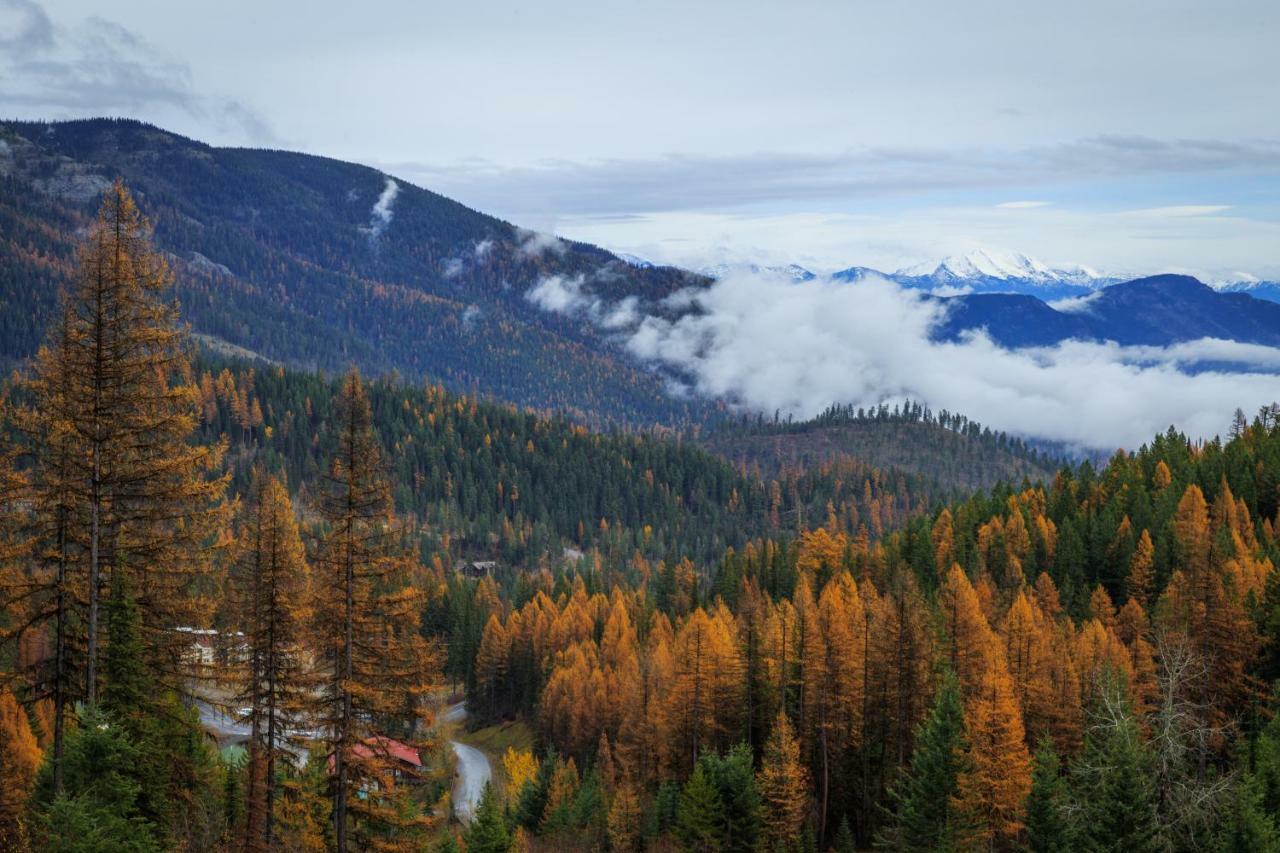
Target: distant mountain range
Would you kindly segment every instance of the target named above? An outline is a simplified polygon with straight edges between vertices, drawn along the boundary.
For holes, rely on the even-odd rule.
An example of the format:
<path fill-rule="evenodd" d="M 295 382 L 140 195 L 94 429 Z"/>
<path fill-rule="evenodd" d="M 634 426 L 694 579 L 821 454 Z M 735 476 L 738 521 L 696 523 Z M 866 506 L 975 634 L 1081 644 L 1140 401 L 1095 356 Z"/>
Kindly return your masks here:
<path fill-rule="evenodd" d="M 1280 304 L 1256 299 L 1248 293 L 1218 291 L 1190 276 L 1159 275 L 1111 285 L 1075 299 L 1049 304 L 1034 296 L 1020 293 L 976 293 L 954 296 L 932 296 L 948 308 L 943 322 L 933 331 L 937 339 L 955 339 L 969 331 L 983 329 L 995 342 L 1010 348 L 1053 345 L 1067 340 L 1111 341 L 1122 345 L 1163 346 L 1210 338 L 1280 347 Z"/>
<path fill-rule="evenodd" d="M 1079 298 L 1134 277 L 1101 272 L 1083 265 L 1054 267 L 1021 253 L 988 249 L 977 249 L 964 255 L 950 256 L 937 263 L 924 263 L 888 272 L 865 266 L 852 266 L 829 274 L 835 280 L 853 282 L 871 276 L 885 278 L 909 287 L 944 296 L 963 294 L 1010 293 L 1030 295 L 1045 301 L 1065 300 Z M 1259 299 L 1280 303 L 1280 282 L 1263 280 L 1242 274 L 1238 276 L 1210 282 L 1210 286 L 1216 291 L 1246 293 Z M 720 278 L 737 271 L 775 273 L 796 281 L 811 280 L 819 275 L 799 265 L 773 266 L 726 263 L 698 270 L 711 278 Z"/>

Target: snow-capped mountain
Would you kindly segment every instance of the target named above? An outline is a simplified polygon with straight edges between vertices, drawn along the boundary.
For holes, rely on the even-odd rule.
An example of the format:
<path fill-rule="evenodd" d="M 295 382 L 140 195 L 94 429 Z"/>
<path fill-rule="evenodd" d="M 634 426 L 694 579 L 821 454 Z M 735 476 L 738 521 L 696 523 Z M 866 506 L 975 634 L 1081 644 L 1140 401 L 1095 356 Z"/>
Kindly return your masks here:
<path fill-rule="evenodd" d="M 796 264 L 791 264 L 783 266 L 762 266 L 750 263 L 723 263 L 701 268 L 696 272 L 714 279 L 720 279 L 735 273 L 741 273 L 757 275 L 764 274 L 783 277 L 795 282 L 809 281 L 817 277 L 814 273 Z"/>
<path fill-rule="evenodd" d="M 1118 277 L 1105 275 L 1084 265 L 1052 267 L 1041 261 L 1018 252 L 983 249 L 978 249 L 962 255 L 948 257 L 936 265 L 927 263 L 900 269 L 890 277 L 904 285 L 930 290 L 945 288 L 952 290 L 964 289 L 973 292 L 1004 292 L 1025 293 L 1053 299 L 1084 295 L 1096 289 L 1119 281 Z"/>
<path fill-rule="evenodd" d="M 1020 294 L 1034 296 L 1043 301 L 1068 304 L 1083 297 L 1090 297 L 1106 287 L 1137 277 L 1106 272 L 1080 264 L 1053 266 L 1017 251 L 980 248 L 961 255 L 948 256 L 938 263 L 926 262 L 887 272 L 864 266 L 851 266 L 830 274 L 831 279 L 853 283 L 872 277 L 880 277 L 938 296 L 970 294 Z M 1201 276 L 1215 290 L 1222 293 L 1242 292 L 1261 300 L 1280 303 L 1280 281 L 1266 280 L 1241 272 L 1217 277 Z M 701 274 L 718 279 L 734 273 L 772 274 L 798 282 L 812 280 L 817 274 L 799 265 L 768 266 L 746 263 L 722 263 L 697 270 Z"/>
<path fill-rule="evenodd" d="M 1211 287 L 1221 293 L 1245 293 L 1255 298 L 1275 302 L 1280 302 L 1280 281 L 1264 280 L 1247 273 L 1236 273 L 1227 277 L 1212 279 L 1208 282 Z"/>

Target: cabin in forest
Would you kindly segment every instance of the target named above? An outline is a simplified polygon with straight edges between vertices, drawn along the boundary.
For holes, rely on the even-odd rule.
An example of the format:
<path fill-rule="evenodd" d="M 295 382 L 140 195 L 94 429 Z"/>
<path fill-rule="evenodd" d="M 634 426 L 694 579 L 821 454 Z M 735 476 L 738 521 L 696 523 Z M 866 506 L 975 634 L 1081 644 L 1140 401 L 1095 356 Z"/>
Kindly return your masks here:
<path fill-rule="evenodd" d="M 468 578 L 476 579 L 493 576 L 497 569 L 497 561 L 458 561 L 455 565 L 455 573 Z"/>
<path fill-rule="evenodd" d="M 393 779 L 398 782 L 407 778 L 414 779 L 425 767 L 420 755 L 416 749 L 398 740 L 380 735 L 367 738 L 351 748 L 351 754 L 356 760 L 376 757 L 391 759 Z M 330 755 L 328 765 L 330 775 L 335 771 L 335 756 Z M 377 783 L 369 783 L 372 788 Z"/>

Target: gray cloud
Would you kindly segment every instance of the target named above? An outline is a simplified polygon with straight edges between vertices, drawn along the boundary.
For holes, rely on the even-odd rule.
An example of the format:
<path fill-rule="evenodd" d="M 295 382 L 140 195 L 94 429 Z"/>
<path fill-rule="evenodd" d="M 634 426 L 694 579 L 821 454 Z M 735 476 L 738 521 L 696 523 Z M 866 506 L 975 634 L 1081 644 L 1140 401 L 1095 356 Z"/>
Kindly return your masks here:
<path fill-rule="evenodd" d="M 0 0 L 0 21 L 16 21 L 15 36 L 0 36 L 0 109 L 41 118 L 61 118 L 118 115 L 145 117 L 162 124 L 176 115 L 198 120 L 223 130 L 231 129 L 261 144 L 275 140 L 269 125 L 257 112 L 238 100 L 202 94 L 196 90 L 188 64 L 172 58 L 123 25 L 94 15 L 72 27 L 57 26 L 39 5 L 29 0 Z"/>
<path fill-rule="evenodd" d="M 3 0 L 0 4 L 0 56 L 23 56 L 52 47 L 54 39 L 52 22 L 42 8 L 32 0 Z"/>
<path fill-rule="evenodd" d="M 1057 144 L 1008 149 L 976 148 L 963 150 L 898 146 L 866 147 L 828 155 L 773 153 L 731 156 L 673 155 L 650 159 L 548 160 L 533 166 L 508 167 L 472 160 L 448 167 L 401 163 L 395 169 L 421 179 L 425 184 L 481 208 L 517 212 L 552 209 L 563 215 L 625 216 L 643 212 L 720 209 L 759 204 L 821 202 L 943 190 L 995 188 L 1129 176 L 1185 174 L 1228 171 L 1274 173 L 1280 170 L 1280 140 L 1265 139 L 1243 142 L 1202 139 L 1161 140 L 1139 136 L 1101 136 Z"/>

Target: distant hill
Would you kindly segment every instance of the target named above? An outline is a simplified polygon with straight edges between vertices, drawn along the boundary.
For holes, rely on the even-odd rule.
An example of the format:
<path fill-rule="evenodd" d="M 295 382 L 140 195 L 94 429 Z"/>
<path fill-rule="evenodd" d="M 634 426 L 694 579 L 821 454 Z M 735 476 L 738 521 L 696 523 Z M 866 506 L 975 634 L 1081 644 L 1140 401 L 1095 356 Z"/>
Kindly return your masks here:
<path fill-rule="evenodd" d="M 683 270 L 630 264 L 597 247 L 529 232 L 368 167 L 286 151 L 216 148 L 135 121 L 93 120 L 56 123 L 0 122 L 0 359 L 17 360 L 34 354 L 56 302 L 56 293 L 71 279 L 76 235 L 88 225 L 103 188 L 123 176 L 155 226 L 157 242 L 174 260 L 184 318 L 209 340 L 297 366 L 335 371 L 354 363 L 370 374 L 396 371 L 408 379 L 434 379 L 457 391 L 476 391 L 518 404 L 566 412 L 587 423 L 674 424 L 704 419 L 707 406 L 669 398 L 661 380 L 627 359 L 603 332 L 588 323 L 538 309 L 524 297 L 532 286 L 550 277 L 585 282 L 603 298 L 635 297 L 640 309 L 683 287 L 707 281 Z"/>
<path fill-rule="evenodd" d="M 986 428 L 960 415 L 943 412 L 935 414 L 917 403 L 897 407 L 879 406 L 866 410 L 835 406 L 814 420 L 798 421 L 749 418 L 723 423 L 701 441 L 705 448 L 740 467 L 769 478 L 788 468 L 809 469 L 854 458 L 875 469 L 895 469 L 926 477 L 942 492 L 958 495 L 992 487 L 1001 482 L 1049 481 L 1063 463 L 1060 454 Z"/>
<path fill-rule="evenodd" d="M 947 307 L 946 320 L 934 331 L 938 339 L 954 339 L 967 330 L 985 329 L 994 341 L 1008 347 L 1052 345 L 1069 339 L 1115 342 L 1124 345 L 1147 345 L 1162 346 L 1205 338 L 1215 338 L 1280 347 L 1280 304 L 1260 300 L 1241 292 L 1220 292 L 1189 276 L 1161 275 L 1116 284 L 1065 304 L 1050 305 L 1032 296 L 1020 294 L 975 294 L 939 298 Z"/>

